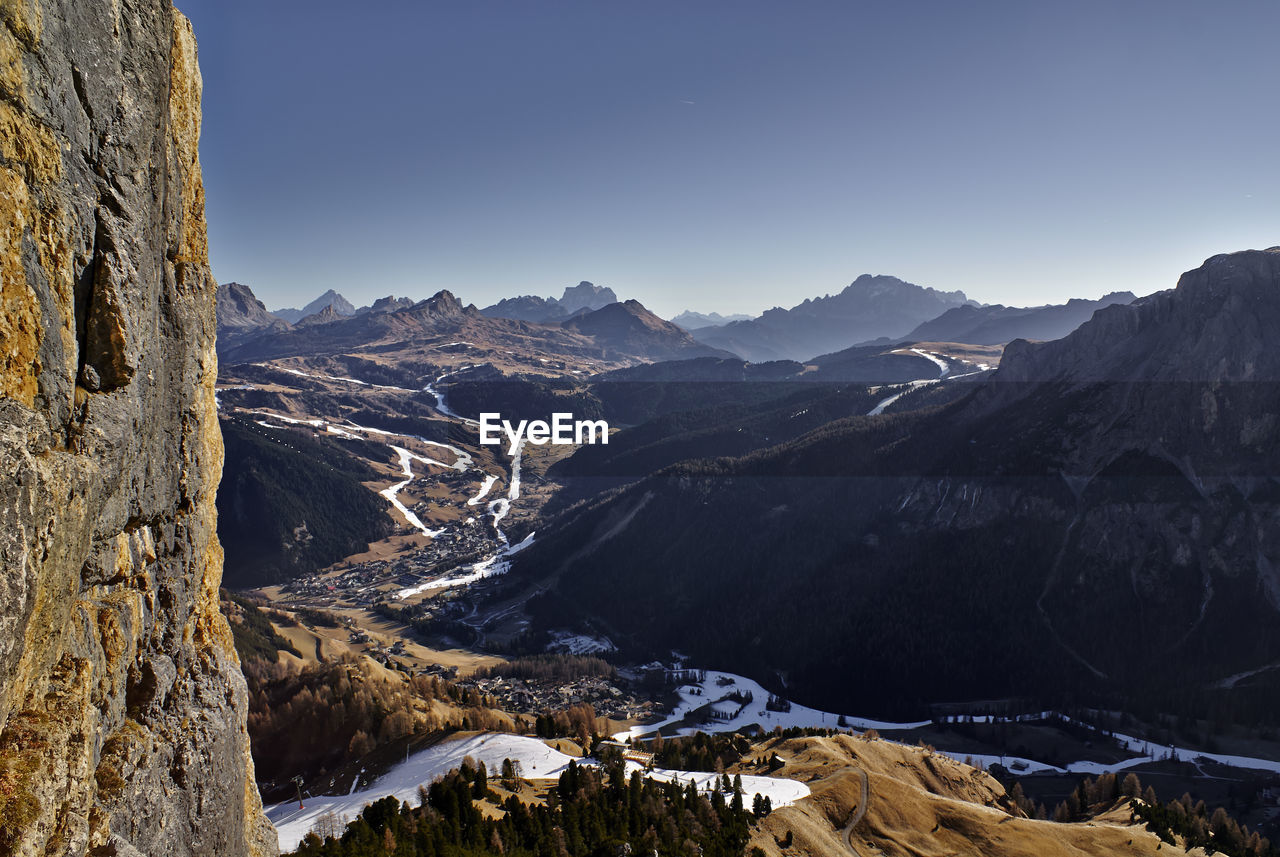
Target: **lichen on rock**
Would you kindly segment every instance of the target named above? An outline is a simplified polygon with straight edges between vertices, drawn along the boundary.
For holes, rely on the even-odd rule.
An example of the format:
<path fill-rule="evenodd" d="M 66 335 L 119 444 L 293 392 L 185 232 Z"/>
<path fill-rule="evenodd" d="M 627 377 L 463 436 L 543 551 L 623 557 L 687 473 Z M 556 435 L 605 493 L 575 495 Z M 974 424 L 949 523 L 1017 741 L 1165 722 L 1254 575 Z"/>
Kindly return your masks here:
<path fill-rule="evenodd" d="M 62 0 L 0 0 L 0 458 L 8 477 L 0 491 L 0 855 L 260 855 L 276 853 L 275 835 L 260 810 L 245 727 L 247 696 L 228 628 L 217 607 L 222 557 L 216 534 L 214 498 L 223 459 L 215 410 L 214 283 L 208 268 L 203 190 L 198 159 L 200 80 L 191 26 L 166 0 L 103 4 Z"/>

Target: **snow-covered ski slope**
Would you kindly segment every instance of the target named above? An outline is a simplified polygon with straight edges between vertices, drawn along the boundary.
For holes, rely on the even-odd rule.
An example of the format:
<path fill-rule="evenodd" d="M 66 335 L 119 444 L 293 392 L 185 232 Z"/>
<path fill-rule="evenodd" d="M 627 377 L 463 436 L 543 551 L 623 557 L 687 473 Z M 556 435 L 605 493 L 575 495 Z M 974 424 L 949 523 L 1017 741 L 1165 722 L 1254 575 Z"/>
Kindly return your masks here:
<path fill-rule="evenodd" d="M 498 775 L 506 758 L 519 763 L 521 776 L 526 779 L 557 778 L 571 761 L 592 766 L 596 762 L 590 759 L 577 759 L 558 751 L 537 738 L 497 733 L 484 733 L 469 737 L 446 741 L 414 754 L 363 789 L 344 795 L 305 797 L 301 810 L 295 800 L 266 807 L 267 816 L 276 827 L 281 853 L 293 851 L 322 817 L 332 814 L 342 825 L 355 818 L 367 804 L 388 796 L 417 805 L 419 788 L 461 765 L 464 758 L 469 756 L 478 763 L 483 762 L 492 777 Z M 810 794 L 809 786 L 797 781 L 764 776 L 742 776 L 744 800 L 749 807 L 757 794 L 767 796 L 775 808 L 792 803 Z M 694 782 L 700 791 L 710 792 L 716 788 L 718 777 L 714 773 L 688 772 L 656 769 L 645 775 L 661 781 Z M 643 770 L 635 763 L 627 763 L 628 773 Z"/>

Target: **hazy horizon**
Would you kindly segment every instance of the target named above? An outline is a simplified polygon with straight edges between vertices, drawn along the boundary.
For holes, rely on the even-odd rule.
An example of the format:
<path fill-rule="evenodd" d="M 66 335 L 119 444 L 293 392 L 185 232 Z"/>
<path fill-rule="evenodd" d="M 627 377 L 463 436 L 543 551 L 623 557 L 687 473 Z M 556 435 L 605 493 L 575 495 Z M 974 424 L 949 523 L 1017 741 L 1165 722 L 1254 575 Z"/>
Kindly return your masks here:
<path fill-rule="evenodd" d="M 751 314 L 839 291 L 861 273 L 882 273 L 986 303 L 1037 305 L 1125 290 L 1143 294 L 1174 286 L 1179 275 L 1218 253 L 1280 245 L 1279 179 L 1269 161 L 1280 118 L 1266 108 L 1280 62 L 1269 43 L 1280 9 L 1264 2 L 1080 4 L 1064 7 L 992 2 L 978 10 L 939 3 L 882 5 L 738 3 L 615 5 L 576 3 L 385 4 L 353 14 L 349 4 L 188 0 L 180 5 L 195 23 L 205 87 L 202 147 L 213 274 L 249 285 L 269 308 L 300 307 L 331 287 L 359 306 L 391 293 L 420 300 L 444 288 L 480 307 L 520 293 L 553 296 L 584 278 L 636 299 L 665 318 L 686 311 Z"/>

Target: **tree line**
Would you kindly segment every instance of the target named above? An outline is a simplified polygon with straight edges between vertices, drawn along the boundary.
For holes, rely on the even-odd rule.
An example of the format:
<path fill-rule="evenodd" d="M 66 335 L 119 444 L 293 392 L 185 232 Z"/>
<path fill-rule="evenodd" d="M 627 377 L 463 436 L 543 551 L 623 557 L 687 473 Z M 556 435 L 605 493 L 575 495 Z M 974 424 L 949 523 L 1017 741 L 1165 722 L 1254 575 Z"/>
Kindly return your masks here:
<path fill-rule="evenodd" d="M 598 855 L 662 854 L 677 857 L 742 857 L 757 813 L 745 807 L 740 781 L 720 780 L 712 793 L 699 793 L 695 787 L 644 779 L 638 772 L 626 779 L 621 763 L 599 769 L 570 763 L 542 805 L 525 803 L 513 795 L 500 802 L 492 792 L 483 766 L 474 769 L 467 765 L 419 791 L 418 807 L 389 796 L 370 805 L 340 833 L 328 827 L 308 834 L 295 853 L 301 857 L 479 857 L 486 854 L 507 857 L 594 857 Z M 477 804 L 483 800 L 493 804 L 486 813 Z M 758 800 L 755 810 L 768 811 Z"/>

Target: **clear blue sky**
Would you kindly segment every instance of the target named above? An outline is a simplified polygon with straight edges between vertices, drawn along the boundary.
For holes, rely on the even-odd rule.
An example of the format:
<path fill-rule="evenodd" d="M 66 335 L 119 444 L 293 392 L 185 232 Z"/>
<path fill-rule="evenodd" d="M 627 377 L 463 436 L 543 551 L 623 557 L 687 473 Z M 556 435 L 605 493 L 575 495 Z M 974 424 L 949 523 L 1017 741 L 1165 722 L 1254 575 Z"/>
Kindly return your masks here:
<path fill-rule="evenodd" d="M 1280 244 L 1280 172 L 1277 167 L 1280 4 L 1273 2 L 821 2 L 556 0 L 338 3 L 327 0 L 177 0 L 195 24 L 205 87 L 202 150 L 215 277 L 248 283 L 270 308 L 299 306 L 332 286 L 359 305 L 387 293 L 422 298 L 444 287 L 481 306 L 511 294 L 555 294 L 582 279 L 604 284 L 668 317 L 683 309 L 749 313 L 839 290 L 860 273 L 884 273 L 991 302 L 1035 304 L 1123 289 L 1144 293 L 1173 285 L 1178 274 L 1218 252 Z"/>

